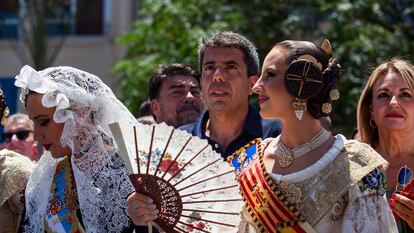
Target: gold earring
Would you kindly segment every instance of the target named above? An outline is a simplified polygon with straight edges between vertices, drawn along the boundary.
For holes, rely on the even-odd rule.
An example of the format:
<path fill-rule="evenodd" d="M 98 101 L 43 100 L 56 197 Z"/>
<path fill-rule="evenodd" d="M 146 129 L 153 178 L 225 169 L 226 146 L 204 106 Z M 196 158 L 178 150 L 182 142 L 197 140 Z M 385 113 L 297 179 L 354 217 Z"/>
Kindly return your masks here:
<path fill-rule="evenodd" d="M 370 119 L 369 123 L 370 127 L 374 129 L 378 127 L 377 126 L 374 120 L 372 119 Z"/>
<path fill-rule="evenodd" d="M 306 107 L 306 102 L 298 98 L 297 98 L 293 101 L 292 105 L 296 116 L 298 120 L 301 120 L 303 117 L 303 115 L 307 108 Z"/>

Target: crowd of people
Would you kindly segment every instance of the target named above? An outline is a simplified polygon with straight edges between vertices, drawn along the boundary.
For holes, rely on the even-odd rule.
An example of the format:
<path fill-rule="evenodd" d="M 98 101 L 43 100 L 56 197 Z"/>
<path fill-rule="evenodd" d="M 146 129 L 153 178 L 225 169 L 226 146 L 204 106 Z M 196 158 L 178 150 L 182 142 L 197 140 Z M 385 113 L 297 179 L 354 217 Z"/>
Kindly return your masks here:
<path fill-rule="evenodd" d="M 202 38 L 199 48 L 199 72 L 186 64 L 165 64 L 156 69 L 149 81 L 149 100 L 142 107 L 142 115 L 137 120 L 96 75 L 71 67 L 53 67 L 38 71 L 25 65 L 16 77 L 15 85 L 21 89 L 21 99 L 28 114 L 16 114 L 9 117 L 4 94 L 0 95 L 2 124 L 6 125 L 3 135 L 4 149 L 0 151 L 0 232 L 158 232 L 146 225 L 157 218 L 159 211 L 151 198 L 134 189 L 108 126 L 110 122 L 120 121 L 130 124 L 144 123 L 151 124 L 162 122 L 207 140 L 211 147 L 223 157 L 223 163 L 229 163 L 235 170 L 235 179 L 245 202 L 237 232 L 414 232 L 414 193 L 404 189 L 412 178 L 414 143 L 411 136 L 414 132 L 414 65 L 407 60 L 396 58 L 379 65 L 371 74 L 359 100 L 357 112 L 358 140 L 348 140 L 341 134 L 334 134 L 329 116 L 332 111 L 332 102 L 339 99 L 340 95 L 337 85 L 341 77 L 341 64 L 335 57 L 330 42 L 326 39 L 320 47 L 309 41 L 289 40 L 276 43 L 265 57 L 261 68 L 255 46 L 244 36 L 234 32 L 222 31 Z M 249 105 L 249 98 L 255 92 L 260 111 Z"/>

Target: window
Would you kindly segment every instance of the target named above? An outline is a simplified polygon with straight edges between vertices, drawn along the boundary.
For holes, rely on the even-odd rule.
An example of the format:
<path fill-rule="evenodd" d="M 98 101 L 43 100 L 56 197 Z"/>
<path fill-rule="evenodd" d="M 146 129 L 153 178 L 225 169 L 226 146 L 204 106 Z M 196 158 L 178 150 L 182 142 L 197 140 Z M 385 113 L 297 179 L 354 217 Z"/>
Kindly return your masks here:
<path fill-rule="evenodd" d="M 99 35 L 103 34 L 104 28 L 104 4 L 108 1 L 102 0 L 43 0 L 39 1 L 27 0 L 15 0 L 3 1 L 0 1 L 0 39 L 9 38 L 17 38 L 21 28 L 19 28 L 19 15 L 24 16 L 29 18 L 29 22 L 34 21 L 35 15 L 44 23 L 44 29 L 48 35 L 61 35 L 62 33 L 66 33 L 70 35 Z M 42 15 L 38 13 L 42 11 L 34 11 L 33 2 L 40 2 L 39 5 L 44 10 Z"/>

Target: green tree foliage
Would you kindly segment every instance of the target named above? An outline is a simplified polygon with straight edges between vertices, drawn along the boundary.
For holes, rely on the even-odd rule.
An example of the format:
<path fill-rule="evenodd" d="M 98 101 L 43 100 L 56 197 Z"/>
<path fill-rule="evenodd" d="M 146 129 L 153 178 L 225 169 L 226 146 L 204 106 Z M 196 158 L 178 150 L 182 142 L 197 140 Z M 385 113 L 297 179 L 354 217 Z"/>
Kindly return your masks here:
<path fill-rule="evenodd" d="M 233 30 L 245 35 L 255 43 L 258 48 L 262 60 L 273 45 L 281 40 L 290 39 L 310 40 L 319 45 L 325 37 L 332 42 L 335 57 L 340 60 L 343 70 L 342 79 L 340 83 L 341 98 L 334 106 L 333 120 L 335 131 L 349 134 L 356 125 L 355 116 L 357 100 L 364 84 L 372 69 L 383 61 L 395 56 L 399 56 L 409 59 L 414 50 L 413 39 L 414 31 L 413 2 L 408 0 L 387 1 L 383 0 L 343 0 L 334 2 L 326 0 L 305 1 L 265 0 L 223 0 L 213 1 L 201 0 L 191 1 L 187 0 L 161 1 L 144 0 L 139 12 L 141 18 L 137 20 L 132 31 L 120 37 L 120 42 L 129 45 L 128 56 L 116 65 L 114 71 L 122 76 L 123 100 L 133 113 L 137 113 L 139 104 L 147 98 L 147 84 L 153 70 L 160 64 L 177 62 L 190 64 L 197 68 L 197 48 L 200 38 L 207 33 L 219 30 Z"/>
<path fill-rule="evenodd" d="M 140 103 L 148 98 L 147 88 L 147 84 L 154 70 L 159 64 L 182 63 L 190 64 L 197 69 L 197 50 L 200 39 L 207 33 L 223 29 L 229 29 L 231 25 L 237 25 L 236 21 L 240 20 L 240 15 L 233 12 L 232 7 L 224 5 L 222 1 L 217 1 L 199 0 L 194 2 L 187 0 L 179 0 L 175 1 L 161 0 L 157 1 L 145 0 L 140 7 L 139 14 L 140 18 L 136 21 L 132 31 L 127 33 L 120 38 L 120 42 L 129 45 L 129 50 L 127 56 L 114 67 L 114 71 L 120 73 L 122 77 L 121 84 L 123 94 L 122 98 L 126 106 L 135 114 L 137 114 Z"/>
<path fill-rule="evenodd" d="M 334 108 L 333 121 L 338 132 L 344 132 L 349 133 L 356 124 L 356 109 L 359 96 L 366 81 L 373 69 L 381 63 L 394 57 L 398 56 L 413 61 L 414 45 L 414 2 L 406 0 L 386 1 L 385 0 L 353 1 L 342 0 L 335 4 L 329 2 L 331 1 L 321 1 L 321 5 L 320 12 L 327 15 L 329 26 L 321 31 L 321 34 L 328 38 L 333 42 L 334 54 L 340 61 L 343 70 L 342 77 L 339 88 L 342 96 L 336 105 L 341 105 Z"/>

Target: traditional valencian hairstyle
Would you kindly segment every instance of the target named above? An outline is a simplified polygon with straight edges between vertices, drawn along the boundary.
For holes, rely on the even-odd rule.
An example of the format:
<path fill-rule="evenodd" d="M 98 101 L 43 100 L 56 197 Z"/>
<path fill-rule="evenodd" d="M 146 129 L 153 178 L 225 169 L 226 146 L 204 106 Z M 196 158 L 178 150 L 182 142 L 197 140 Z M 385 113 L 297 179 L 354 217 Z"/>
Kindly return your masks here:
<path fill-rule="evenodd" d="M 136 120 L 123 104 L 117 99 L 109 87 L 104 84 L 97 76 L 71 67 L 52 67 L 38 72 L 29 66 L 24 66 L 16 78 L 15 85 L 22 89 L 21 99 L 24 104 L 30 94 L 34 93 L 43 94 L 41 102 L 45 108 L 56 108 L 52 119 L 57 123 L 63 123 L 64 127 L 60 141 L 62 147 L 69 146 L 73 154 L 70 158 L 75 177 L 83 223 L 87 232 L 106 232 L 110 231 L 119 232 L 129 225 L 129 219 L 126 214 L 126 200 L 129 194 L 134 190 L 127 175 L 127 171 L 113 143 L 113 139 L 108 124 L 116 121 L 128 124 L 135 124 Z M 49 152 L 45 151 L 29 179 L 26 190 L 26 218 L 30 219 L 29 224 L 25 230 L 29 232 L 43 232 L 44 222 L 53 174 L 57 165 L 61 159 L 54 159 Z"/>
<path fill-rule="evenodd" d="M 399 74 L 411 90 L 414 91 L 414 65 L 408 61 L 398 58 L 394 58 L 389 61 L 387 61 L 379 65 L 371 74 L 359 99 L 357 110 L 357 123 L 359 134 L 360 132 L 361 141 L 366 143 L 375 148 L 378 146 L 379 141 L 379 137 L 378 130 L 377 126 L 372 118 L 370 110 L 372 104 L 373 96 L 373 88 L 378 79 L 384 76 L 389 72 L 395 72 Z"/>
<path fill-rule="evenodd" d="M 325 40 L 322 46 L 318 47 L 311 42 L 301 41 L 286 40 L 275 45 L 275 47 L 281 48 L 287 51 L 287 55 L 286 62 L 288 65 L 285 75 L 284 83 L 286 88 L 289 93 L 296 98 L 292 104 L 298 119 L 301 120 L 304 112 L 307 111 L 316 119 L 328 116 L 332 109 L 331 102 L 339 98 L 339 91 L 335 88 L 340 77 L 340 66 L 335 58 L 334 60 L 331 46 L 328 40 Z"/>

